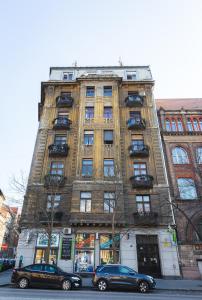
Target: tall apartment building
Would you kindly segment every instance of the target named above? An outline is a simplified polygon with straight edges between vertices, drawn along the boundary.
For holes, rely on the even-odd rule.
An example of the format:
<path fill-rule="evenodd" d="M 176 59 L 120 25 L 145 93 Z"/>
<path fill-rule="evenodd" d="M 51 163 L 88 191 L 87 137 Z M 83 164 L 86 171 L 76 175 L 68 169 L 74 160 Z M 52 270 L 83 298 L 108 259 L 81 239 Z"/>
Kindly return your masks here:
<path fill-rule="evenodd" d="M 170 182 L 172 200 L 177 226 L 180 261 L 183 277 L 188 278 L 202 278 L 202 187 L 202 99 L 160 99 L 156 101 L 157 105 L 162 137 L 166 159 Z"/>
<path fill-rule="evenodd" d="M 43 261 L 47 245 L 47 239 L 43 232 L 45 222 L 44 213 L 52 207 L 51 202 L 54 197 L 54 229 L 50 254 L 50 259 L 54 261 L 65 270 L 79 272 L 91 272 L 99 263 L 113 262 L 113 255 L 118 255 L 118 261 L 135 269 L 142 273 L 147 273 L 156 276 L 179 276 L 178 258 L 176 245 L 168 228 L 174 223 L 170 201 L 157 118 L 153 96 L 153 89 L 154 83 L 149 66 L 119 66 L 97 67 L 50 67 L 50 80 L 41 83 L 41 101 L 39 105 L 39 126 L 30 173 L 28 185 L 23 207 L 21 224 L 22 228 L 18 249 L 18 259 L 23 257 L 23 265 Z M 59 183 L 54 193 L 50 182 L 55 183 L 59 178 Z M 116 243 L 116 252 L 113 251 Z"/>

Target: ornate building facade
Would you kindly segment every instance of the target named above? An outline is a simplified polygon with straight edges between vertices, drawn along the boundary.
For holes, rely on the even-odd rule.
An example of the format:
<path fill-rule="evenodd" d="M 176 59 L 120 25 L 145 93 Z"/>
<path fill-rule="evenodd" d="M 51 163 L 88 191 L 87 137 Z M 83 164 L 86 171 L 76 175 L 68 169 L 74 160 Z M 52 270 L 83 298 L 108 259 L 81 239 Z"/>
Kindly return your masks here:
<path fill-rule="evenodd" d="M 183 278 L 201 278 L 202 274 L 202 99 L 160 99 L 156 101 L 157 105 L 160 126 L 169 177 L 173 207 L 177 226 L 180 261 Z"/>
<path fill-rule="evenodd" d="M 52 216 L 53 227 L 50 258 L 65 270 L 79 272 L 90 272 L 101 263 L 106 263 L 118 261 L 143 273 L 151 274 L 157 277 L 180 276 L 176 243 L 168 229 L 175 224 L 170 204 L 169 191 L 153 94 L 154 81 L 148 66 L 119 66 L 97 67 L 50 67 L 50 80 L 41 83 L 41 100 L 39 106 L 39 125 L 29 179 L 22 212 L 21 226 L 22 230 L 18 247 L 18 260 L 23 258 L 23 265 L 43 261 L 47 250 L 47 239 L 44 229 L 49 224 L 48 219 Z"/>

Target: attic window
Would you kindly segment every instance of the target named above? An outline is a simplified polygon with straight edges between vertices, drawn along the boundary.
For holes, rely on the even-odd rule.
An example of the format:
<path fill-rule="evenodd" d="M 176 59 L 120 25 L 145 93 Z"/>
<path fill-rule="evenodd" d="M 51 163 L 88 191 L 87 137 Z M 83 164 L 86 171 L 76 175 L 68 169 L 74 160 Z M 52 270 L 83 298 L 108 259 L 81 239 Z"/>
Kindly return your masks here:
<path fill-rule="evenodd" d="M 127 71 L 127 80 L 136 80 L 136 71 Z"/>

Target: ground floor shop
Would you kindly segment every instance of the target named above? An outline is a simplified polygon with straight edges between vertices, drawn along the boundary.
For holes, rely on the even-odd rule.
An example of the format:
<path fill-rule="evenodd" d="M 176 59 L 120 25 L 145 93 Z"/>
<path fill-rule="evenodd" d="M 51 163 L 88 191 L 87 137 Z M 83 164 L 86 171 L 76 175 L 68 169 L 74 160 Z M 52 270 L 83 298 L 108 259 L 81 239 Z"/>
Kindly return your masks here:
<path fill-rule="evenodd" d="M 154 228 L 148 229 L 141 228 L 135 229 L 127 229 L 121 230 L 112 236 L 108 228 L 80 228 L 74 229 L 70 230 L 71 234 L 64 234 L 64 229 L 55 229 L 52 237 L 50 253 L 50 263 L 56 264 L 64 270 L 70 272 L 93 272 L 96 266 L 107 263 L 112 263 L 116 261 L 120 263 L 128 266 L 140 272 L 152 275 L 156 277 L 180 277 L 177 249 L 176 244 L 172 241 L 172 236 L 167 229 L 158 229 Z M 20 257 L 23 265 L 35 263 L 44 262 L 48 241 L 45 233 L 37 229 L 27 230 L 22 231 L 19 241 L 17 252 L 17 267 Z"/>

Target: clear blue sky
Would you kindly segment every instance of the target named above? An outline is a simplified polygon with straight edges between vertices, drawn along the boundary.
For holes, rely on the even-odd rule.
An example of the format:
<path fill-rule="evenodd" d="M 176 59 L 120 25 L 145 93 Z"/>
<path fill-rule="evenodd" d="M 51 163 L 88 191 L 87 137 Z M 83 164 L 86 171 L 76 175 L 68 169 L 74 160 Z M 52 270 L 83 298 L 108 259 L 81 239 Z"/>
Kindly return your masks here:
<path fill-rule="evenodd" d="M 133 65 L 150 64 L 156 82 L 155 93 L 155 98 L 172 97 L 202 97 L 202 0 L 196 0 L 59 0 L 0 0 L 0 61 L 1 107 L 0 130 L 1 138 L 0 187 L 6 195 L 9 195 L 8 182 L 12 174 L 18 175 L 20 170 L 29 171 L 37 129 L 37 104 L 40 99 L 40 81 L 48 80 L 49 66 L 70 66 L 76 59 L 79 66 L 88 65 L 118 65 L 118 59 L 120 55 L 124 64 Z"/>

